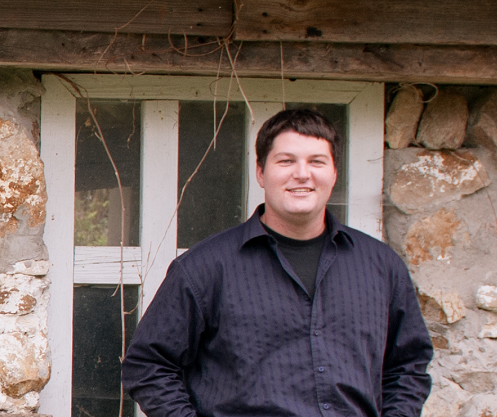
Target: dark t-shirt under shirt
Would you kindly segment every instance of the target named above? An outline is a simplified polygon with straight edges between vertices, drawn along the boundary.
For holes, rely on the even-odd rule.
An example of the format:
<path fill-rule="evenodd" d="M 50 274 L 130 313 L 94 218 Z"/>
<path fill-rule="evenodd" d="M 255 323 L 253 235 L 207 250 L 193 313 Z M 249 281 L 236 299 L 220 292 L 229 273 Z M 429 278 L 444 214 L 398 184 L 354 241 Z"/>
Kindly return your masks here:
<path fill-rule="evenodd" d="M 278 233 L 263 224 L 266 231 L 276 239 L 278 247 L 290 264 L 296 274 L 301 280 L 307 290 L 310 297 L 313 298 L 315 290 L 315 281 L 321 254 L 328 232 L 326 229 L 320 236 L 307 240 L 300 240 L 289 238 Z"/>

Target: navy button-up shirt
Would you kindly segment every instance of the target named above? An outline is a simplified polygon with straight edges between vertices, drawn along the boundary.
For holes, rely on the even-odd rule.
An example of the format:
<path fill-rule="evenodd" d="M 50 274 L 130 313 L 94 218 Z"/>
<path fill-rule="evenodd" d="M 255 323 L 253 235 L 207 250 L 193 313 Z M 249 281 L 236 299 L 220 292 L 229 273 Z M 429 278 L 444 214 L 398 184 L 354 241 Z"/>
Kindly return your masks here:
<path fill-rule="evenodd" d="M 166 278 L 138 326 L 123 363 L 123 385 L 149 417 L 184 416 L 226 417 L 243 416 L 291 417 L 418 416 L 430 389 L 431 380 L 425 369 L 432 356 L 432 348 L 407 269 L 396 253 L 386 245 L 360 232 L 342 225 L 328 213 L 329 237 L 325 243 L 318 268 L 314 298 L 310 298 L 305 288 L 277 247 L 275 239 L 268 235 L 259 222 L 263 206 L 247 222 L 202 241 L 171 263 Z"/>

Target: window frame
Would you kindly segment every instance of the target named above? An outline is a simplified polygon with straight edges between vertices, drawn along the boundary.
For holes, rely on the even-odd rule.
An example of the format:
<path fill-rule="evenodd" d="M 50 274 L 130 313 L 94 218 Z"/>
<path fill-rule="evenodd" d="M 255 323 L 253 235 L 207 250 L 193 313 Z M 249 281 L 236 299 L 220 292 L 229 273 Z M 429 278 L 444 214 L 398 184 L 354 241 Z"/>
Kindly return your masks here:
<path fill-rule="evenodd" d="M 251 111 L 246 111 L 246 162 L 244 182 L 247 199 L 244 216 L 248 217 L 264 198 L 255 178 L 255 141 L 258 130 L 265 120 L 283 108 L 282 101 L 309 103 L 320 102 L 347 105 L 348 167 L 348 203 L 347 224 L 381 240 L 382 220 L 384 85 L 380 83 L 299 79 L 294 81 L 289 80 L 244 78 L 240 80 L 243 90 L 234 83 L 230 86 L 229 78 L 218 80 L 212 77 L 188 76 L 138 76 L 70 74 L 64 76 L 73 82 L 92 99 L 142 100 L 142 127 L 141 218 L 147 220 L 140 222 L 140 248 L 124 248 L 128 258 L 124 271 L 125 283 L 141 283 L 140 276 L 147 275 L 143 285 L 143 310 L 148 305 L 163 279 L 169 263 L 183 250 L 176 248 L 176 226 L 177 174 L 179 100 L 212 101 L 216 81 L 219 101 L 230 94 L 230 100 L 243 101 L 248 98 Z M 62 417 L 71 416 L 72 351 L 72 296 L 74 283 L 88 283 L 81 270 L 91 273 L 91 267 L 81 265 L 87 258 L 81 253 L 92 249 L 74 250 L 74 200 L 76 95 L 70 84 L 53 74 L 43 76 L 42 81 L 46 91 L 42 97 L 41 116 L 41 157 L 44 162 L 48 198 L 44 240 L 50 255 L 51 298 L 48 309 L 48 336 L 52 353 L 52 376 L 40 397 L 40 412 Z M 114 269 L 102 283 L 118 283 L 119 267 L 115 269 L 115 261 L 120 258 L 120 248 L 104 247 L 110 263 L 114 262 Z"/>

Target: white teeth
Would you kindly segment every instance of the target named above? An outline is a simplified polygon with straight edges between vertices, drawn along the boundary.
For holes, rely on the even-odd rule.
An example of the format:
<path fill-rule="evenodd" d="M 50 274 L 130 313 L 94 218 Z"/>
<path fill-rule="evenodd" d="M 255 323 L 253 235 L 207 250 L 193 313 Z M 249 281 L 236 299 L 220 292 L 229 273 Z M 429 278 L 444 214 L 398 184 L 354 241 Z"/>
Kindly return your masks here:
<path fill-rule="evenodd" d="M 305 188 L 301 189 L 291 189 L 290 191 L 294 193 L 307 193 L 311 191 L 312 190 L 308 188 Z"/>

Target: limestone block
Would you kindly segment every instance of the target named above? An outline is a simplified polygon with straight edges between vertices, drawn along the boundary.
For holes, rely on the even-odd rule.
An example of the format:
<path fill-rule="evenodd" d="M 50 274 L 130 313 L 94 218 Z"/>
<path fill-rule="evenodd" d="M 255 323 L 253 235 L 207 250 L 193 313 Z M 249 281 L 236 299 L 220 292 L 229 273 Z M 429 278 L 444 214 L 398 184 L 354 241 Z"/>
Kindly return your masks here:
<path fill-rule="evenodd" d="M 29 338 L 20 333 L 0 334 L 0 385 L 3 392 L 10 397 L 19 398 L 31 391 L 39 392 L 45 385 L 48 381 L 50 374 L 50 365 L 47 357 L 48 349 L 48 342 L 45 336 L 41 332 L 34 337 Z"/>
<path fill-rule="evenodd" d="M 29 222 L 31 227 L 45 222 L 45 206 L 47 199 L 43 169 L 43 165 L 39 157 L 37 149 L 21 127 L 8 120 L 0 120 L 0 221 L 0 237 L 4 237 L 6 233 L 14 233 L 17 229 L 17 221 L 14 214 L 22 204 L 27 208 L 30 216 Z"/>
<path fill-rule="evenodd" d="M 43 299 L 43 295 L 49 284 L 48 279 L 42 279 L 20 274 L 10 275 L 4 274 L 0 274 L 0 314 L 16 314 L 21 315 L 31 313 L 36 307 L 39 300 Z"/>
<path fill-rule="evenodd" d="M 394 99 L 391 105 L 386 118 L 386 135 L 385 140 L 389 147 L 393 149 L 405 148 L 415 141 L 416 133 L 418 126 L 420 117 L 424 107 L 422 100 L 422 91 L 413 86 L 399 90 Z"/>
<path fill-rule="evenodd" d="M 401 167 L 391 185 L 387 191 L 390 196 L 390 200 L 396 205 L 398 209 L 407 214 L 412 214 L 423 210 L 430 206 L 440 206 L 450 201 L 460 200 L 464 196 L 473 193 L 490 184 L 487 172 L 483 164 L 476 158 L 466 152 L 422 151 L 417 154 L 418 161 L 406 164 Z"/>
<path fill-rule="evenodd" d="M 497 339 L 497 323 L 491 323 L 483 325 L 478 337 L 481 339 L 487 338 L 492 339 Z"/>
<path fill-rule="evenodd" d="M 20 412 L 10 413 L 0 412 L 0 417 L 52 417 L 51 415 L 34 413 L 30 413 Z"/>
<path fill-rule="evenodd" d="M 421 118 L 417 135 L 416 142 L 424 146 L 429 149 L 457 149 L 463 144 L 465 136 L 469 112 L 466 100 L 463 95 L 441 91 L 436 98 L 429 102 Z"/>
<path fill-rule="evenodd" d="M 454 372 L 453 377 L 454 381 L 458 384 L 465 390 L 469 392 L 474 394 L 490 392 L 494 391 L 497 385 L 497 376 L 495 372 L 483 371 L 470 371 L 466 372 Z"/>
<path fill-rule="evenodd" d="M 450 380 L 446 380 L 446 383 L 443 389 L 433 389 L 424 406 L 422 412 L 422 417 L 452 417 L 456 415 L 460 409 L 460 408 L 471 396 L 458 385 Z"/>
<path fill-rule="evenodd" d="M 475 395 L 462 406 L 459 412 L 455 417 L 493 417 L 497 415 L 497 395 L 493 393 L 489 393 L 485 394 L 479 394 Z"/>
<path fill-rule="evenodd" d="M 493 150 L 497 147 L 497 89 L 492 89 L 490 93 L 478 101 L 471 111 L 468 121 L 466 141 L 468 145 L 480 145 Z"/>
<path fill-rule="evenodd" d="M 0 314 L 27 314 L 33 311 L 33 310 L 36 305 L 36 299 L 30 295 L 22 293 L 16 288 L 13 288 L 8 290 L 0 291 Z"/>
<path fill-rule="evenodd" d="M 476 302 L 478 307 L 486 310 L 491 311 L 497 312 L 497 287 L 492 285 L 483 285 L 478 288 L 476 296 Z"/>
<path fill-rule="evenodd" d="M 409 228 L 405 239 L 404 250 L 410 264 L 417 266 L 426 261 L 434 259 L 450 263 L 451 259 L 450 249 L 454 247 L 454 243 L 459 227 L 463 223 L 457 217 L 453 211 L 448 211 L 442 209 L 432 215 L 417 221 Z"/>
<path fill-rule="evenodd" d="M 44 89 L 39 80 L 35 78 L 31 70 L 21 69 L 15 69 L 11 67 L 4 67 L 0 69 L 0 119 L 13 119 L 18 124 L 29 127 L 35 130 L 33 124 L 36 124 L 39 119 L 39 111 L 36 105 L 32 105 L 36 97 L 43 95 Z M 38 135 L 33 135 L 34 140 L 39 139 Z"/>
<path fill-rule="evenodd" d="M 12 416 L 33 417 L 33 413 L 37 411 L 39 407 L 39 393 L 34 391 L 29 392 L 22 396 L 18 398 L 9 397 L 4 393 L 0 390 L 0 410 L 7 412 L 7 416 Z M 38 415 L 34 414 L 35 417 Z"/>
<path fill-rule="evenodd" d="M 26 275 L 39 276 L 43 276 L 47 274 L 49 269 L 50 263 L 47 261 L 25 260 L 27 261 L 23 261 L 15 263 L 13 269 L 13 273 L 17 273 Z"/>
<path fill-rule="evenodd" d="M 448 293 L 436 288 L 429 287 L 427 288 L 418 288 L 418 298 L 423 316 L 427 320 L 433 321 L 445 324 L 451 324 L 460 320 L 466 316 L 466 308 L 458 293 Z"/>

